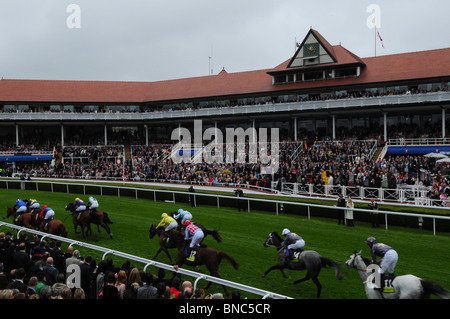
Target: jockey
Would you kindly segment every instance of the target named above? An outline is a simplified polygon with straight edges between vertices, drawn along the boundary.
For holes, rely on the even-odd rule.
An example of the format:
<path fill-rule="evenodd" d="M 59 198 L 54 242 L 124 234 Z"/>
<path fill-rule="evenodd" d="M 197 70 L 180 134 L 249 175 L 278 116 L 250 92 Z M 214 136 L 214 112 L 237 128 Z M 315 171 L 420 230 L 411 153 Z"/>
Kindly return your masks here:
<path fill-rule="evenodd" d="M 177 220 L 178 219 L 181 217 L 181 224 L 184 225 L 186 221 L 188 221 L 192 220 L 192 215 L 189 211 L 185 210 L 184 210 L 180 208 L 178 211 L 178 214 L 174 215 L 173 218 Z"/>
<path fill-rule="evenodd" d="M 13 207 L 15 210 L 16 208 L 16 214 L 15 218 L 17 219 L 22 213 L 26 213 L 27 212 L 27 208 L 26 204 L 23 200 L 19 199 L 17 199 Z"/>
<path fill-rule="evenodd" d="M 29 211 L 31 212 L 32 211 L 35 209 L 39 209 L 40 207 L 39 201 L 38 203 L 37 200 L 33 199 L 29 199 L 27 203 Z"/>
<path fill-rule="evenodd" d="M 76 198 L 75 201 L 75 211 L 80 213 L 86 210 L 86 205 L 84 201 L 79 198 Z"/>
<path fill-rule="evenodd" d="M 50 208 L 46 205 L 44 205 L 39 217 L 44 219 L 44 220 L 41 226 L 41 231 L 45 230 L 45 229 L 48 224 L 53 218 L 55 214 L 55 212 Z"/>
<path fill-rule="evenodd" d="M 88 206 L 91 211 L 95 211 L 99 206 L 98 202 L 92 195 L 91 197 L 90 195 L 89 200 Z"/>
<path fill-rule="evenodd" d="M 200 243 L 204 238 L 204 234 L 201 228 L 197 226 L 190 221 L 186 221 L 183 225 L 186 226 L 185 232 L 186 236 L 185 235 L 185 240 L 187 240 L 191 239 L 188 250 L 186 254 L 188 257 L 186 259 L 190 261 L 194 261 L 195 257 L 195 253 L 191 254 L 194 247 L 200 247 Z"/>
<path fill-rule="evenodd" d="M 394 276 L 394 271 L 396 264 L 398 260 L 398 255 L 396 251 L 391 247 L 382 243 L 378 242 L 375 237 L 370 237 L 365 241 L 371 249 L 372 257 L 373 262 L 376 263 L 376 257 L 382 257 L 380 265 L 379 273 L 384 274 L 387 270 L 392 277 Z"/>
<path fill-rule="evenodd" d="M 165 233 L 164 240 L 168 240 L 169 234 L 170 231 L 178 226 L 178 225 L 175 219 L 170 216 L 166 213 L 163 213 L 161 216 L 162 220 L 160 222 L 157 226 L 157 228 L 163 226 L 161 227 L 165 227 Z"/>
<path fill-rule="evenodd" d="M 286 256 L 290 257 L 292 259 L 294 258 L 293 254 L 291 254 L 292 250 L 301 250 L 305 245 L 305 241 L 300 236 L 295 233 L 293 233 L 288 229 L 286 228 L 282 230 L 282 235 L 285 236 L 285 240 L 283 241 L 281 245 L 286 246 Z"/>

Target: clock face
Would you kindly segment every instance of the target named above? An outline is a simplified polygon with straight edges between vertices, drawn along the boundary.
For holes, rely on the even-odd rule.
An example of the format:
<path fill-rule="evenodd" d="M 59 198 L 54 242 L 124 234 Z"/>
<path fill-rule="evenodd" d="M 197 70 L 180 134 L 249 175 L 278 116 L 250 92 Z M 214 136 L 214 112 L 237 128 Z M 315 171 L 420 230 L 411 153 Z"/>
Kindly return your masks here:
<path fill-rule="evenodd" d="M 307 44 L 304 49 L 304 56 L 307 57 L 317 56 L 318 54 L 319 48 L 319 44 L 317 43 L 313 43 L 311 44 Z"/>

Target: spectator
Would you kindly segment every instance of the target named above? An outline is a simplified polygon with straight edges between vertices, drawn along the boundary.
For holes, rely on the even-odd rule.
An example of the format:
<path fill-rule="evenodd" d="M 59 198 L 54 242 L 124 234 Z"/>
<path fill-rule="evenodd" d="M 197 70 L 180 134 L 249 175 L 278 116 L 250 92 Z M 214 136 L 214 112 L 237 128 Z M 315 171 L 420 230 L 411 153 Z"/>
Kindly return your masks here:
<path fill-rule="evenodd" d="M 16 289 L 20 292 L 21 292 L 25 293 L 27 290 L 27 286 L 24 282 L 24 281 L 26 274 L 25 270 L 22 268 L 15 269 L 13 279 L 8 285 L 8 288 L 11 289 Z"/>
<path fill-rule="evenodd" d="M 371 213 L 370 211 L 371 223 L 372 228 L 377 228 L 379 227 L 378 212 L 378 204 L 374 201 L 373 197 L 370 202 L 369 207 L 372 211 Z"/>
<path fill-rule="evenodd" d="M 79 265 L 80 269 L 81 289 L 82 287 L 84 291 L 86 296 L 90 296 L 90 288 L 94 278 L 93 272 L 94 270 L 91 265 L 93 259 L 91 255 L 87 255 L 84 259 Z"/>
<path fill-rule="evenodd" d="M 80 257 L 80 253 L 79 250 L 73 250 L 73 252 L 70 257 L 66 258 L 65 262 L 66 268 L 66 270 L 69 266 L 70 265 L 74 264 L 76 265 L 80 265 L 82 261 L 81 261 Z M 68 253 L 70 250 L 68 247 Z M 72 246 L 68 246 L 70 247 Z"/>
<path fill-rule="evenodd" d="M 241 299 L 241 296 L 239 291 L 237 290 L 235 290 L 232 292 L 231 299 Z"/>
<path fill-rule="evenodd" d="M 96 299 L 97 299 L 101 298 L 99 296 L 102 290 L 103 290 L 104 284 L 106 280 L 105 275 L 105 273 L 107 265 L 105 260 L 100 260 L 98 264 L 97 272 L 97 276 L 95 280 L 96 291 L 95 295 Z"/>
<path fill-rule="evenodd" d="M 115 285 L 115 276 L 114 272 L 108 272 L 106 279 L 106 281 L 101 294 L 103 300 L 104 299 L 120 299 L 119 293 L 117 288 Z"/>
<path fill-rule="evenodd" d="M 205 297 L 205 293 L 204 289 L 200 288 L 196 288 L 193 295 L 192 294 L 192 299 L 204 299 Z"/>
<path fill-rule="evenodd" d="M 61 292 L 60 297 L 61 295 L 62 299 L 64 299 L 68 300 L 73 299 L 73 294 L 71 289 L 67 287 L 65 287 Z"/>
<path fill-rule="evenodd" d="M 117 279 L 115 284 L 119 292 L 120 299 L 123 299 L 124 292 L 126 288 L 127 278 L 126 272 L 123 270 L 121 270 L 117 275 Z"/>
<path fill-rule="evenodd" d="M 339 194 L 339 197 L 337 203 L 337 207 L 341 207 L 343 209 L 338 209 L 338 225 L 340 225 L 342 221 L 342 226 L 343 225 L 345 225 L 345 212 L 344 208 L 346 207 L 346 203 L 345 199 L 342 194 Z"/>
<path fill-rule="evenodd" d="M 137 299 L 156 299 L 157 295 L 157 290 L 152 284 L 153 279 L 153 275 L 149 273 L 145 273 L 144 278 L 144 285 L 138 289 L 137 294 Z"/>
<path fill-rule="evenodd" d="M 354 205 L 353 201 L 349 196 L 346 206 L 346 222 L 347 226 L 352 227 L 354 226 L 353 217 L 353 213 Z"/>
<path fill-rule="evenodd" d="M 172 298 L 177 299 L 177 298 L 180 293 L 179 288 L 180 290 L 180 278 L 178 277 L 174 277 L 172 280 L 171 290 Z"/>
<path fill-rule="evenodd" d="M 73 299 L 85 299 L 85 293 L 83 289 L 81 288 L 76 288 L 73 294 Z"/>
<path fill-rule="evenodd" d="M 57 282 L 57 277 L 59 273 L 57 269 L 55 267 L 53 263 L 53 259 L 52 257 L 48 257 L 46 261 L 46 265 L 43 267 L 43 271 L 45 275 L 47 285 L 51 286 Z"/>

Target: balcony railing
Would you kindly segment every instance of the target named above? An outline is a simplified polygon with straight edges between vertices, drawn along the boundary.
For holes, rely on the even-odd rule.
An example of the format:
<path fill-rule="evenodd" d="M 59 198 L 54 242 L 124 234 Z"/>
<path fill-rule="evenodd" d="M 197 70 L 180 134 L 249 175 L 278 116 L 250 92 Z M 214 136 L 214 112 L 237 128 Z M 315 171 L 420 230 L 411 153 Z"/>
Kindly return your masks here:
<path fill-rule="evenodd" d="M 132 113 L 69 113 L 61 112 L 59 113 L 47 112 L 0 113 L 0 120 L 17 121 L 33 121 L 37 120 L 54 121 L 126 121 L 131 120 L 136 121 L 166 119 L 185 119 L 202 117 L 223 116 L 233 116 L 269 113 L 296 112 L 316 110 L 332 110 L 359 107 L 367 107 L 391 105 L 421 104 L 430 103 L 450 102 L 450 92 L 444 91 L 427 93 L 407 95 L 390 95 L 374 97 L 366 97 L 297 102 L 275 103 L 260 105 L 255 105 L 209 108 L 190 110 L 163 111 Z"/>

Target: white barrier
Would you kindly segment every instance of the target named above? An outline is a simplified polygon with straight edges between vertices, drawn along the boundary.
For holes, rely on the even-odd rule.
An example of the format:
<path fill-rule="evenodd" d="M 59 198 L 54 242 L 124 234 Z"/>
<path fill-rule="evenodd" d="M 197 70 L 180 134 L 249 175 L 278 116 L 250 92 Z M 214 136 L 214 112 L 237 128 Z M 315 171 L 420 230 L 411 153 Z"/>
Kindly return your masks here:
<path fill-rule="evenodd" d="M 36 185 L 36 190 L 39 191 L 39 184 L 49 184 L 51 193 L 54 191 L 54 185 L 64 185 L 67 193 L 70 193 L 70 187 L 83 187 L 83 194 L 86 194 L 86 187 L 96 187 L 100 189 L 100 195 L 103 195 L 103 189 L 116 189 L 118 198 L 121 196 L 120 190 L 134 191 L 136 200 L 138 197 L 138 192 L 153 192 L 153 201 L 157 201 L 156 193 L 164 193 L 171 194 L 172 200 L 171 202 L 176 203 L 176 195 L 200 197 L 206 197 L 215 198 L 217 203 L 217 208 L 220 208 L 220 199 L 247 201 L 247 210 L 250 212 L 252 202 L 261 202 L 274 204 L 276 208 L 276 214 L 278 215 L 279 207 L 289 205 L 299 206 L 307 207 L 308 220 L 311 218 L 310 209 L 311 207 L 335 210 L 346 210 L 346 208 L 324 205 L 298 202 L 244 197 L 237 197 L 224 195 L 195 193 L 191 193 L 183 191 L 167 190 L 153 189 L 139 188 L 120 186 L 116 185 L 112 186 L 92 184 L 67 183 L 44 181 L 33 181 Z M 424 219 L 432 219 L 433 223 L 433 234 L 436 235 L 436 220 L 450 220 L 450 216 L 445 216 L 426 214 L 422 214 L 398 212 L 377 210 L 378 214 L 384 214 L 386 231 L 388 228 L 388 215 L 393 215 L 406 216 Z M 356 212 L 372 213 L 375 211 L 368 209 L 364 209 L 354 208 L 353 211 Z M 8 183 L 21 183 L 21 181 L 4 179 L 1 179 L 0 181 L 6 182 L 6 188 L 9 188 Z M 447 209 L 443 207 L 436 207 L 435 209 Z"/>
<path fill-rule="evenodd" d="M 0 222 L 0 227 L 9 227 L 18 230 L 17 234 L 17 238 L 19 238 L 20 232 L 24 231 L 35 235 L 42 236 L 41 239 L 50 238 L 63 242 L 69 243 L 71 246 L 75 245 L 104 253 L 101 259 L 104 259 L 109 254 L 121 257 L 138 262 L 143 263 L 145 272 L 148 266 L 155 266 L 170 271 L 175 271 L 173 266 L 129 254 L 103 247 L 82 242 L 72 239 L 53 235 L 4 222 Z M 185 269 L 179 267 L 179 273 L 188 276 L 196 278 L 193 285 L 195 290 L 199 281 L 203 280 L 244 291 L 257 295 L 263 296 L 263 299 L 269 298 L 276 299 L 293 299 L 293 298 L 253 287 L 226 280 L 212 276 L 199 273 Z"/>

